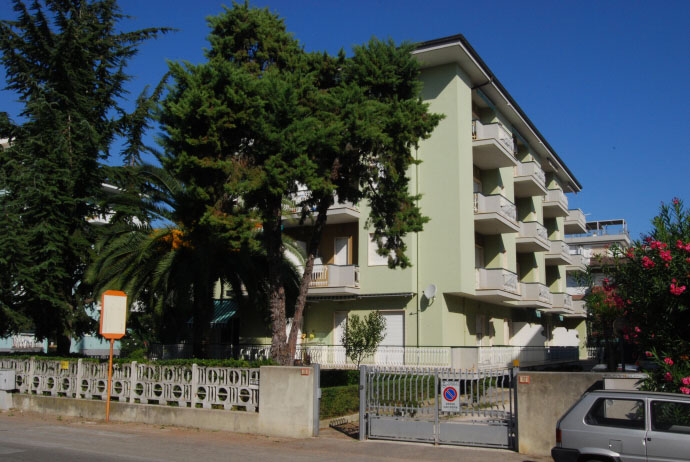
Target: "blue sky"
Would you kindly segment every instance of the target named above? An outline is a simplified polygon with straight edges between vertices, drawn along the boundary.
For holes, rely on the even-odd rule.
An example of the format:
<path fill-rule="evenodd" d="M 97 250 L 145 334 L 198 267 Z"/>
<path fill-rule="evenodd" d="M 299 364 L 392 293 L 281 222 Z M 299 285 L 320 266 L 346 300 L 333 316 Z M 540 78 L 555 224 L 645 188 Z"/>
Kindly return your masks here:
<path fill-rule="evenodd" d="M 660 2 L 620 1 L 395 1 L 258 0 L 250 3 L 267 8 L 283 17 L 288 27 L 308 50 L 326 50 L 333 53 L 367 41 L 371 36 L 396 40 L 421 41 L 463 33 L 583 185 L 583 192 L 570 196 L 571 208 L 580 207 L 590 219 L 626 218 L 633 238 L 650 229 L 650 219 L 657 213 L 660 201 L 669 201 L 675 196 L 690 202 L 690 1 L 683 0 Z M 134 17 L 123 24 L 124 29 L 154 26 L 174 27 L 181 30 L 145 44 L 130 65 L 132 97 L 147 84 L 155 85 L 167 68 L 165 59 L 202 62 L 207 32 L 205 17 L 221 12 L 223 2 L 202 0 L 119 0 L 122 11 Z M 15 114 L 18 108 L 11 93 L 1 91 L 0 110 Z M 1 2 L 0 18 L 14 17 L 9 2 Z"/>

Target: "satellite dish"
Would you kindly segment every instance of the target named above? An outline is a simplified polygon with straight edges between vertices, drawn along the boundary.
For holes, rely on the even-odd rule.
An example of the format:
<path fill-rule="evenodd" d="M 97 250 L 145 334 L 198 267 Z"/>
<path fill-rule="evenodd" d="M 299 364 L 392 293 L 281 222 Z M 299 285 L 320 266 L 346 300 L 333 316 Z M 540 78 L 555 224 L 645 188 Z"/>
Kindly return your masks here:
<path fill-rule="evenodd" d="M 425 288 L 423 292 L 426 298 L 430 300 L 434 298 L 436 294 L 437 289 L 435 285 L 434 284 L 430 284 Z"/>

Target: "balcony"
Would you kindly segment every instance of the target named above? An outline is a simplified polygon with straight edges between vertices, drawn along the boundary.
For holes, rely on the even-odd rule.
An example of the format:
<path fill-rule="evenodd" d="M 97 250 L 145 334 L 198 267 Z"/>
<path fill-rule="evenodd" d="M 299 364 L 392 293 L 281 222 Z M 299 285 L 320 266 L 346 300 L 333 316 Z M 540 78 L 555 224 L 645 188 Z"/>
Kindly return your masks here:
<path fill-rule="evenodd" d="M 299 190 L 293 196 L 290 204 L 284 206 L 285 213 L 282 222 L 285 227 L 306 226 L 311 226 L 315 217 L 307 217 L 304 224 L 300 224 L 302 208 L 303 203 L 311 197 L 311 192 L 307 190 Z M 327 210 L 327 224 L 337 224 L 353 222 L 357 222 L 360 217 L 360 212 L 357 206 L 347 201 L 341 201 L 335 196 L 334 204 Z M 310 207 L 310 212 L 315 212 L 315 207 Z"/>
<path fill-rule="evenodd" d="M 541 224 L 535 221 L 533 222 L 519 222 L 519 233 L 516 239 L 516 251 L 520 253 L 535 252 L 547 251 L 551 249 L 551 244 L 548 238 L 548 234 L 546 228 Z"/>
<path fill-rule="evenodd" d="M 584 300 L 572 300 L 572 312 L 567 314 L 567 317 L 578 318 L 587 318 L 586 303 Z"/>
<path fill-rule="evenodd" d="M 572 263 L 569 246 L 563 241 L 559 240 L 552 240 L 550 249 L 545 254 L 545 265 L 571 265 Z"/>
<path fill-rule="evenodd" d="M 500 195 L 492 195 L 486 196 L 480 193 L 475 193 L 474 198 L 474 215 L 475 231 L 481 234 L 492 235 L 506 233 L 517 233 L 520 229 L 517 220 L 516 208 L 514 204 L 504 197 Z"/>
<path fill-rule="evenodd" d="M 552 307 L 549 311 L 553 313 L 564 314 L 569 314 L 573 313 L 573 306 L 572 295 L 565 293 L 552 293 L 553 300 Z"/>
<path fill-rule="evenodd" d="M 564 221 L 564 230 L 566 234 L 583 234 L 587 232 L 586 225 L 586 219 L 584 214 L 581 209 L 570 209 Z"/>
<path fill-rule="evenodd" d="M 516 148 L 511 133 L 498 123 L 484 124 L 477 120 L 472 120 L 473 158 L 473 162 L 478 168 L 486 170 L 499 168 L 516 166 L 518 162 L 515 157 L 515 152 Z"/>
<path fill-rule="evenodd" d="M 521 299 L 519 292 L 520 289 L 517 274 L 502 268 L 488 269 L 490 268 L 476 268 L 476 277 L 475 294 L 485 300 L 498 303 L 506 301 L 516 301 Z"/>
<path fill-rule="evenodd" d="M 520 293 L 521 297 L 518 301 L 511 303 L 517 306 L 521 306 L 543 308 L 550 309 L 552 306 L 552 295 L 547 286 L 541 283 L 533 282 L 520 282 Z"/>
<path fill-rule="evenodd" d="M 545 174 L 540 165 L 533 161 L 520 163 L 515 167 L 514 180 L 514 185 L 515 197 L 523 197 L 542 196 L 548 193 L 545 183 Z"/>
<path fill-rule="evenodd" d="M 571 272 L 586 272 L 589 263 L 589 259 L 585 256 L 580 248 L 571 248 L 570 250 L 571 264 L 566 266 L 566 271 Z"/>
<path fill-rule="evenodd" d="M 318 295 L 342 295 L 359 294 L 359 267 L 356 265 L 314 265 L 312 272 L 312 279 L 309 285 L 309 290 L 308 294 L 311 296 Z"/>
<path fill-rule="evenodd" d="M 560 217 L 564 217 L 568 216 L 568 200 L 563 191 L 559 189 L 549 189 L 544 197 L 543 204 L 543 214 L 545 218 Z"/>

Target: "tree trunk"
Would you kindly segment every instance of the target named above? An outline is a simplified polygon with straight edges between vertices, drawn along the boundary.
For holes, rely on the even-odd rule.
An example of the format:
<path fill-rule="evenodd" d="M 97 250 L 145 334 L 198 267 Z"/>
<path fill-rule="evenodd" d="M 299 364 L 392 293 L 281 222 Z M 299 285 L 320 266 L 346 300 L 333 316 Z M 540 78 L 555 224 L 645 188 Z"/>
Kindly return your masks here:
<path fill-rule="evenodd" d="M 321 200 L 317 209 L 317 217 L 314 224 L 307 252 L 308 254 L 303 275 L 301 282 L 297 299 L 295 303 L 295 307 L 293 321 L 288 339 L 287 348 L 291 358 L 294 358 L 296 349 L 297 334 L 302 321 L 304 309 L 306 305 L 307 296 L 313 270 L 314 259 L 321 241 L 324 226 L 326 222 L 328 209 L 333 203 L 333 196 L 329 195 Z"/>
<path fill-rule="evenodd" d="M 71 343 L 71 339 L 68 335 L 62 334 L 57 336 L 56 340 L 57 348 L 57 354 L 61 356 L 68 356 L 70 353 Z"/>
<path fill-rule="evenodd" d="M 205 276 L 202 280 L 195 284 L 193 289 L 194 293 L 193 308 L 194 313 L 193 332 L 193 354 L 195 358 L 204 359 L 208 357 L 208 346 L 210 330 L 210 324 L 214 306 L 213 302 L 211 286 Z"/>
<path fill-rule="evenodd" d="M 282 204 L 281 197 L 273 198 L 272 214 L 264 223 L 264 233 L 266 241 L 268 268 L 269 305 L 272 331 L 271 350 L 271 358 L 282 365 L 292 365 L 293 359 L 288 352 L 286 339 L 286 297 L 280 269 L 283 263 L 283 253 L 281 224 Z"/>

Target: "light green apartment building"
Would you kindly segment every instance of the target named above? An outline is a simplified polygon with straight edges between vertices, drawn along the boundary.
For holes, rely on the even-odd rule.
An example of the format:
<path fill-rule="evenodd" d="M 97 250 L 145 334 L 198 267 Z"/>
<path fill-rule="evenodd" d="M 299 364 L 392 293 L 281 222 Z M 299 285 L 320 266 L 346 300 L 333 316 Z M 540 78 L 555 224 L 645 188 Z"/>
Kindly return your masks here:
<path fill-rule="evenodd" d="M 337 204 L 329 210 L 328 222 L 316 263 L 302 329 L 308 345 L 338 345 L 347 316 L 380 309 L 388 321 L 385 345 L 410 349 L 437 347 L 530 347 L 578 346 L 585 355 L 585 312 L 574 310 L 571 298 L 566 292 L 566 271 L 573 268 L 568 246 L 563 241 L 566 233 L 584 232 L 584 216 L 580 210 L 569 211 L 566 193 L 579 192 L 582 186 L 462 35 L 421 43 L 413 54 L 422 65 L 423 99 L 430 104 L 430 111 L 446 115 L 429 139 L 424 141 L 415 155 L 423 162 L 410 171 L 410 189 L 421 194 L 421 212 L 430 218 L 422 233 L 407 235 L 408 253 L 413 265 L 407 269 L 388 269 L 386 259 L 377 255 L 365 225 L 368 212 L 366 204 Z M 285 223 L 289 234 L 298 239 L 306 232 L 288 218 Z M 258 342 L 262 332 L 243 329 L 242 343 Z"/>

